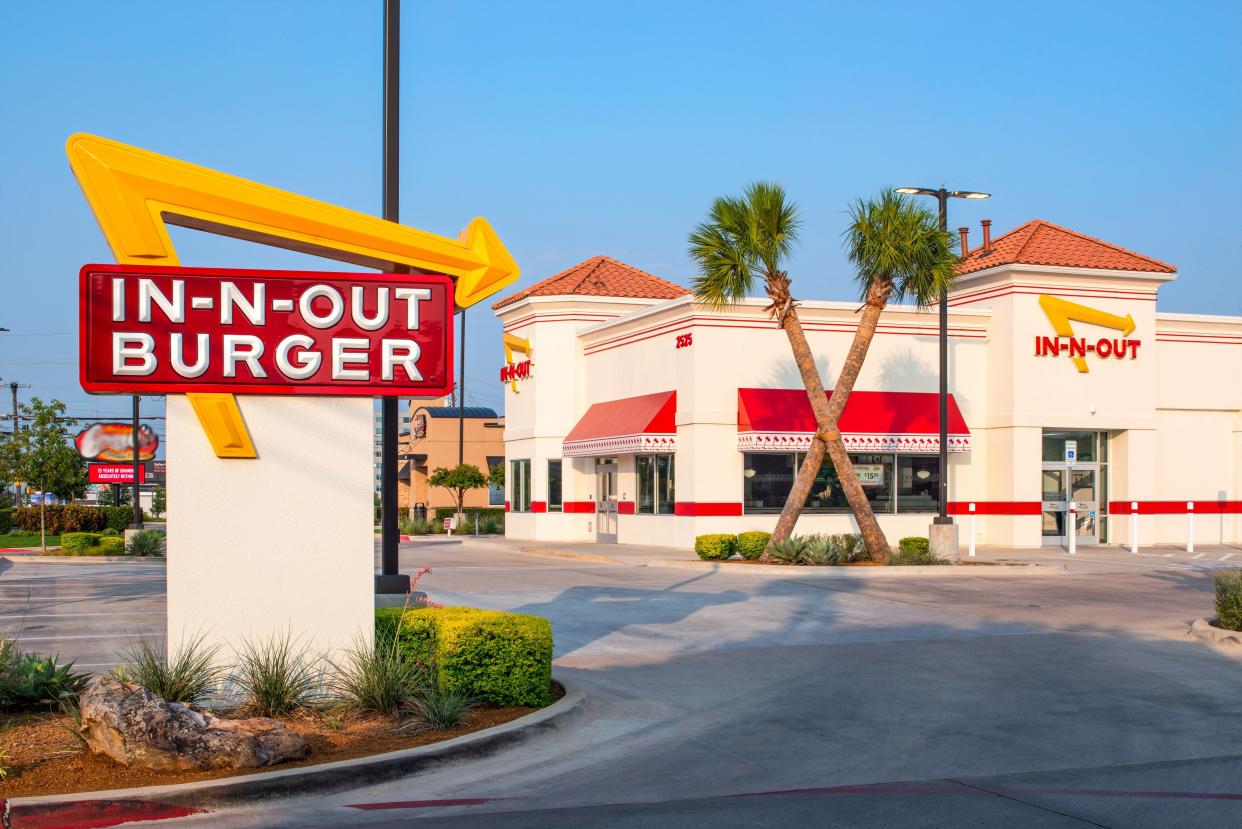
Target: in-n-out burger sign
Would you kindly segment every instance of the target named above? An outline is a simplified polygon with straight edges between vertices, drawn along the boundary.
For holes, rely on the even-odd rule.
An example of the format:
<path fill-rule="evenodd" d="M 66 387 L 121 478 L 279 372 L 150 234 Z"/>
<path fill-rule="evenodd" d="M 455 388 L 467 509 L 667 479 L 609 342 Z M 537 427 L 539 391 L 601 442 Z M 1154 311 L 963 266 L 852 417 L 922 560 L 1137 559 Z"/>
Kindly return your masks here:
<path fill-rule="evenodd" d="M 518 363 L 512 363 L 502 366 L 500 370 L 500 381 L 503 383 L 512 383 L 529 377 L 531 370 L 531 363 L 529 359 Z"/>
<path fill-rule="evenodd" d="M 1124 317 L 1050 295 L 1040 295 L 1038 303 L 1049 320 L 1057 336 L 1035 336 L 1034 353 L 1036 357 L 1069 355 L 1080 374 L 1089 372 L 1087 356 L 1117 359 L 1136 359 L 1142 340 L 1128 338 L 1136 327 L 1133 317 L 1128 314 Z M 1122 337 L 1089 338 L 1075 335 L 1072 325 L 1072 320 L 1122 332 Z"/>
<path fill-rule="evenodd" d="M 332 273 L 88 265 L 80 273 L 82 295 L 80 337 L 81 384 L 86 391 L 223 392 L 357 396 L 443 395 L 451 388 L 451 326 L 454 285 L 448 276 Z"/>

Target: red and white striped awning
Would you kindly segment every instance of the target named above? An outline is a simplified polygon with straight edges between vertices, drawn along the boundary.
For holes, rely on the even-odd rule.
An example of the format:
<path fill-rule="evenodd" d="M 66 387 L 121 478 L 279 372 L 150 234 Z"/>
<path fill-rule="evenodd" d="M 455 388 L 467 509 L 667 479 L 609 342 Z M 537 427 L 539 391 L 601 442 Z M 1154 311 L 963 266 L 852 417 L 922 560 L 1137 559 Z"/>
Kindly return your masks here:
<path fill-rule="evenodd" d="M 931 454 L 939 452 L 939 399 L 936 393 L 853 391 L 838 423 L 847 450 L 855 452 L 893 452 Z M 738 449 L 746 451 L 804 451 L 810 447 L 817 425 L 807 394 L 803 389 L 751 389 L 738 390 Z M 948 452 L 970 452 L 970 434 L 954 398 L 950 395 L 948 401 Z"/>
<path fill-rule="evenodd" d="M 563 442 L 562 454 L 566 457 L 582 457 L 599 455 L 674 451 L 676 447 L 676 391 L 668 391 L 592 404 Z"/>

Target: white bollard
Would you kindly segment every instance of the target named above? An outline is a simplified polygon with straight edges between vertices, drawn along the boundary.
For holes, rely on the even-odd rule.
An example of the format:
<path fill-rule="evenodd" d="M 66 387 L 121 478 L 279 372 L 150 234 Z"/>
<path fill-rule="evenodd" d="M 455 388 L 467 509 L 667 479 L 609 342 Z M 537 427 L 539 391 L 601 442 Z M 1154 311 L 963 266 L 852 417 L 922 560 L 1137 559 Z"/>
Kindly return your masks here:
<path fill-rule="evenodd" d="M 1138 502 L 1132 500 L 1131 505 L 1130 536 L 1130 551 L 1133 555 L 1138 553 Z"/>
<path fill-rule="evenodd" d="M 968 530 L 969 534 L 968 557 L 972 558 L 976 556 L 976 531 L 975 522 L 976 504 L 972 502 L 968 504 L 969 514 Z"/>
<path fill-rule="evenodd" d="M 1068 512 L 1067 529 L 1069 536 L 1068 554 L 1072 556 L 1076 554 L 1076 504 L 1071 501 Z"/>
<path fill-rule="evenodd" d="M 1194 502 L 1190 500 L 1187 504 L 1187 553 L 1194 553 Z"/>

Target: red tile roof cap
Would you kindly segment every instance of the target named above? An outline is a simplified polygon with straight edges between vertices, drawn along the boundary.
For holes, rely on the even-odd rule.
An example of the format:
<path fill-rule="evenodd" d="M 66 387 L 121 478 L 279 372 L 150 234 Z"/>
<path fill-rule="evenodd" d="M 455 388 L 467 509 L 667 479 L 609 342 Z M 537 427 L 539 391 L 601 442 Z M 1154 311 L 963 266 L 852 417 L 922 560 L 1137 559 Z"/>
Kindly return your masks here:
<path fill-rule="evenodd" d="M 687 289 L 646 272 L 605 256 L 595 256 L 566 270 L 545 279 L 493 304 L 492 309 L 499 309 L 531 296 L 588 296 L 661 299 L 674 299 L 691 293 Z"/>
<path fill-rule="evenodd" d="M 1129 250 L 1042 220 L 1032 220 L 992 240 L 986 253 L 981 246 L 970 252 L 958 266 L 958 274 L 963 275 L 1002 265 L 1020 264 L 1158 273 L 1176 273 L 1174 266 Z"/>

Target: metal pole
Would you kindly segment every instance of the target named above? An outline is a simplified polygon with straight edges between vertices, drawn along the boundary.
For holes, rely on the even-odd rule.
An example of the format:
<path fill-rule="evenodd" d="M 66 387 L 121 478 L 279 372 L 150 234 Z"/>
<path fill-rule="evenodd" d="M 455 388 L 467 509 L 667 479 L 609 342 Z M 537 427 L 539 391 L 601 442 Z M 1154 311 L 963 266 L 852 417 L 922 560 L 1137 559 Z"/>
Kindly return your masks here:
<path fill-rule="evenodd" d="M 1071 502 L 1068 509 L 1068 513 L 1067 530 L 1069 534 L 1068 541 L 1068 554 L 1072 556 L 1076 554 L 1076 539 L 1077 519 L 1076 502 Z"/>
<path fill-rule="evenodd" d="M 948 291 L 946 285 L 941 294 L 939 308 L 939 469 L 938 515 L 934 522 L 938 524 L 951 524 L 952 520 L 948 516 L 948 437 L 947 433 L 948 405 L 948 345 L 947 341 L 948 309 L 947 303 Z M 943 186 L 937 191 L 939 210 L 939 225 L 942 232 L 947 232 L 947 190 Z"/>
<path fill-rule="evenodd" d="M 12 412 L 13 416 L 12 429 L 12 435 L 15 440 L 19 429 L 19 417 L 18 394 L 19 384 L 15 381 L 9 383 L 12 397 Z"/>
<path fill-rule="evenodd" d="M 399 79 L 400 55 L 400 0 L 385 0 L 383 30 L 383 219 L 394 222 L 399 221 Z M 398 573 L 397 475 L 398 398 L 384 397 L 381 402 L 381 575 L 376 577 L 376 592 L 381 594 L 406 593 L 409 588 L 409 577 Z M 396 268 L 394 272 L 405 272 L 404 268 Z"/>
<path fill-rule="evenodd" d="M 142 511 L 140 503 L 140 486 L 139 482 L 140 448 L 139 428 L 140 412 L 140 395 L 133 395 L 132 420 L 132 441 L 133 445 L 132 458 L 133 482 L 132 480 L 133 517 L 132 528 L 140 530 L 144 528 Z"/>
<path fill-rule="evenodd" d="M 1130 528 L 1130 550 L 1131 554 L 1137 554 L 1139 545 L 1138 538 L 1138 503 L 1132 500 L 1131 505 Z"/>
<path fill-rule="evenodd" d="M 465 354 L 466 320 L 465 307 L 459 311 L 460 317 L 460 347 L 458 356 L 459 362 L 459 397 L 458 401 L 459 417 L 459 466 L 464 464 L 464 432 L 465 388 Z"/>

